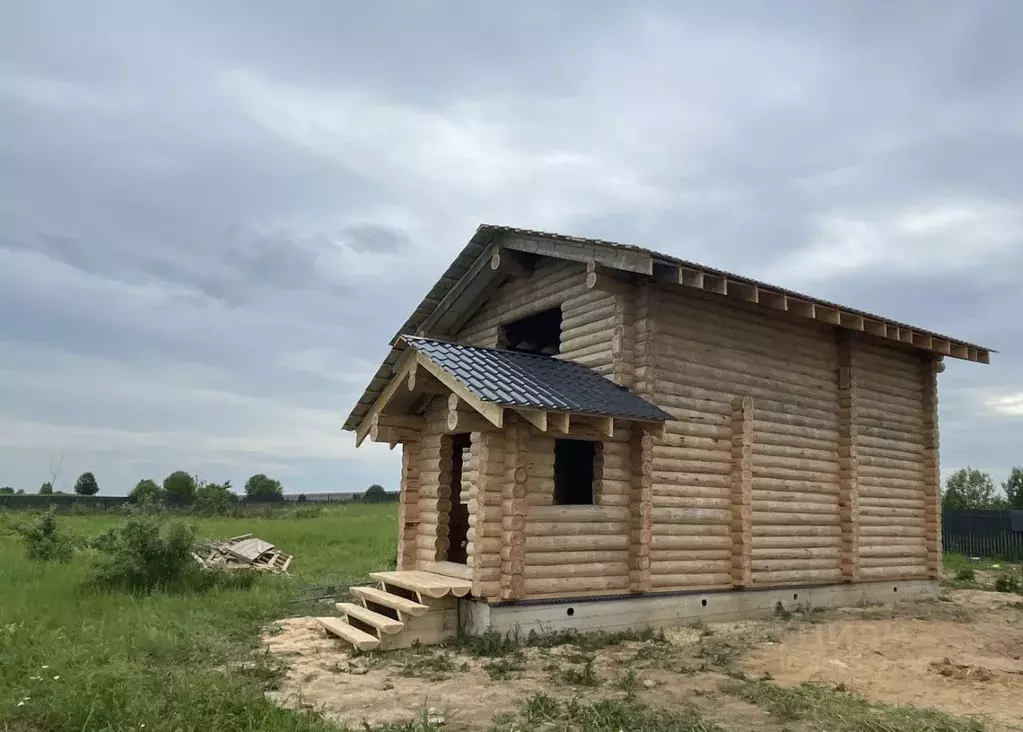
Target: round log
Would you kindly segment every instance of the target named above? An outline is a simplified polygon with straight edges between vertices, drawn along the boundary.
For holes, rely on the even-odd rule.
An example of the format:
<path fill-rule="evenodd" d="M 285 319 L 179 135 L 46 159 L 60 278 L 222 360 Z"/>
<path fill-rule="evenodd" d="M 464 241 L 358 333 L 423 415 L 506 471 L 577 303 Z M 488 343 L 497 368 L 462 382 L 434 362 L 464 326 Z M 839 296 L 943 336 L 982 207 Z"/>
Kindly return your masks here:
<path fill-rule="evenodd" d="M 776 511 L 755 511 L 754 518 L 754 524 L 768 525 L 803 526 L 814 528 L 826 525 L 838 525 L 840 521 L 837 510 L 833 515 L 795 511 L 782 512 Z"/>
<path fill-rule="evenodd" d="M 731 572 L 721 572 L 719 573 L 707 573 L 672 575 L 657 575 L 651 574 L 651 585 L 655 588 L 664 590 L 669 589 L 689 589 L 702 588 L 711 589 L 726 588 L 732 586 Z"/>
<path fill-rule="evenodd" d="M 871 558 L 915 557 L 924 558 L 928 556 L 928 551 L 926 546 L 922 542 L 913 544 L 879 545 L 860 545 L 859 550 L 859 556 L 864 559 Z"/>
<path fill-rule="evenodd" d="M 809 536 L 795 535 L 773 536 L 752 536 L 752 543 L 753 550 L 764 549 L 774 549 L 795 550 L 809 548 L 839 548 L 842 544 L 842 539 L 839 533 L 834 535 L 823 535 Z"/>
<path fill-rule="evenodd" d="M 713 509 L 730 510 L 733 503 L 732 498 L 704 498 L 660 496 L 656 500 L 656 505 L 658 509 L 668 508 L 669 509 Z"/>
<path fill-rule="evenodd" d="M 832 569 L 779 570 L 775 571 L 761 571 L 755 573 L 754 582 L 756 586 L 772 586 L 802 583 L 828 582 L 840 580 L 842 575 L 841 569 L 837 567 Z"/>
<path fill-rule="evenodd" d="M 449 539 L 445 536 L 431 536 L 420 534 L 416 536 L 415 544 L 418 549 L 423 549 L 432 550 L 437 552 L 446 551 L 450 545 Z"/>
<path fill-rule="evenodd" d="M 828 567 L 836 566 L 841 555 L 841 547 L 829 547 L 777 548 L 773 547 L 763 548 L 754 546 L 752 550 L 752 556 L 754 560 L 754 569 L 758 560 L 768 561 L 779 560 L 820 560 L 826 563 L 820 566 Z M 761 569 L 772 569 L 769 567 L 761 567 Z"/>
<path fill-rule="evenodd" d="M 797 527 L 792 525 L 784 524 L 771 525 L 757 522 L 752 525 L 752 532 L 754 537 L 761 536 L 838 536 L 841 532 L 840 525 L 802 525 Z"/>
<path fill-rule="evenodd" d="M 568 551 L 540 552 L 532 550 L 531 542 L 527 542 L 527 549 L 525 553 L 525 562 L 527 566 L 561 565 L 575 565 L 593 563 L 625 563 L 628 559 L 628 552 L 624 550 L 586 551 Z"/>
<path fill-rule="evenodd" d="M 501 524 L 503 531 L 513 531 L 520 532 L 526 530 L 526 519 L 524 515 L 508 515 L 503 518 Z"/>
<path fill-rule="evenodd" d="M 722 498 L 730 496 L 731 484 L 730 475 L 705 473 L 673 473 L 675 480 L 671 483 L 653 483 L 652 490 L 652 496 L 707 498 Z"/>
<path fill-rule="evenodd" d="M 623 562 L 598 562 L 579 564 L 545 565 L 526 566 L 522 572 L 523 578 L 527 581 L 535 579 L 551 579 L 585 577 L 627 577 L 629 569 L 627 563 Z"/>
<path fill-rule="evenodd" d="M 627 550 L 629 545 L 629 538 L 626 534 L 600 535 L 592 535 L 566 536 L 554 536 L 548 537 L 540 536 L 530 537 L 529 546 L 531 551 L 544 552 L 599 551 L 620 549 Z"/>
<path fill-rule="evenodd" d="M 785 502 L 760 500 L 755 493 L 753 499 L 754 521 L 760 521 L 762 516 L 777 515 L 809 514 L 811 515 L 838 516 L 839 508 L 838 503 L 823 503 L 804 501 Z"/>
<path fill-rule="evenodd" d="M 927 578 L 929 574 L 928 568 L 924 562 L 920 562 L 919 564 L 911 566 L 887 567 L 860 567 L 860 574 L 862 579 L 900 579 Z"/>
<path fill-rule="evenodd" d="M 629 581 L 627 576 L 620 577 L 572 577 L 553 579 L 525 579 L 525 592 L 527 596 L 558 595 L 571 592 L 598 592 L 627 589 Z"/>
<path fill-rule="evenodd" d="M 682 548 L 686 545 L 671 543 L 689 541 L 706 537 L 730 537 L 729 523 L 687 524 L 683 534 L 680 530 L 678 524 L 661 522 L 656 520 L 650 525 L 653 535 L 652 542 L 656 545 L 674 548 Z M 655 508 L 655 520 L 660 513 Z"/>
<path fill-rule="evenodd" d="M 622 534 L 629 532 L 629 523 L 622 522 L 597 523 L 593 522 L 577 523 L 558 523 L 538 522 L 531 519 L 524 531 L 527 537 L 541 536 L 545 537 L 601 535 L 612 534 Z"/>
<path fill-rule="evenodd" d="M 731 551 L 732 541 L 727 534 L 723 536 L 677 536 L 652 533 L 650 545 L 651 550 L 655 555 L 659 556 L 674 552 L 696 552 L 721 550 Z M 666 556 L 665 558 L 675 558 Z"/>
<path fill-rule="evenodd" d="M 652 561 L 665 562 L 694 561 L 698 562 L 709 561 L 731 561 L 732 553 L 730 546 L 722 548 L 710 548 L 663 550 L 658 550 L 651 555 Z"/>

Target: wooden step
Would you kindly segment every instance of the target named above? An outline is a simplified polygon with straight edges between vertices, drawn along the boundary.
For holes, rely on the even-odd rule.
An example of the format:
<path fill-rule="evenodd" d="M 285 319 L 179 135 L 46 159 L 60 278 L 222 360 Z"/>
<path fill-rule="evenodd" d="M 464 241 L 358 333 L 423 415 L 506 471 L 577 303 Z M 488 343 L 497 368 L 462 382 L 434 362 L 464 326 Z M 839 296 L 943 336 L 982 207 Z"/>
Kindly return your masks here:
<path fill-rule="evenodd" d="M 370 577 L 383 583 L 388 584 L 417 592 L 428 597 L 438 599 L 450 594 L 456 597 L 463 597 L 471 591 L 472 582 L 421 571 L 412 571 L 400 570 L 398 571 L 384 571 L 371 573 Z"/>
<path fill-rule="evenodd" d="M 400 632 L 404 627 L 403 622 L 375 612 L 358 604 L 342 602 L 336 604 L 337 610 L 375 628 L 382 633 L 393 634 Z"/>
<path fill-rule="evenodd" d="M 351 626 L 341 618 L 333 617 L 319 617 L 315 619 L 323 626 L 326 631 L 347 641 L 360 651 L 366 651 L 376 649 L 380 644 L 380 639 Z"/>
<path fill-rule="evenodd" d="M 358 586 L 352 586 L 349 591 L 354 595 L 366 601 L 390 608 L 414 617 L 420 616 L 429 611 L 429 606 L 392 594 L 374 587 Z"/>

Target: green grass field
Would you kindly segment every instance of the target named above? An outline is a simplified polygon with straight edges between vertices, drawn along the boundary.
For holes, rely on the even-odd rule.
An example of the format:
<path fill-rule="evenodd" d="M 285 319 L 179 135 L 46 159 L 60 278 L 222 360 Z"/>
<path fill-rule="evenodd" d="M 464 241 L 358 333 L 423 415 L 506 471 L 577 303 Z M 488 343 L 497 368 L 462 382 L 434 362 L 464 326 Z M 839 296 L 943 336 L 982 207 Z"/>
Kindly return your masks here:
<path fill-rule="evenodd" d="M 309 608 L 293 602 L 311 585 L 346 585 L 394 561 L 397 506 L 389 505 L 351 505 L 329 508 L 316 518 L 228 519 L 195 519 L 199 537 L 224 538 L 250 532 L 295 555 L 290 577 L 263 576 L 249 589 L 225 589 L 198 594 L 141 596 L 86 588 L 90 553 L 81 550 L 70 565 L 38 564 L 28 560 L 18 537 L 0 529 L 0 728 L 25 732 L 32 730 L 219 730 L 336 730 L 316 717 L 280 709 L 263 699 L 269 673 L 259 670 L 225 671 L 222 666 L 251 657 L 261 626 L 274 619 L 308 612 Z M 107 516 L 60 517 L 61 525 L 86 538 L 97 535 L 123 518 Z M 13 514 L 7 519 L 18 521 L 25 515 Z"/>
<path fill-rule="evenodd" d="M 338 731 L 316 714 L 279 709 L 263 697 L 276 673 L 271 663 L 252 663 L 261 627 L 276 619 L 325 611 L 304 600 L 316 586 L 346 586 L 394 562 L 397 506 L 357 504 L 325 508 L 317 517 L 194 519 L 200 538 L 224 538 L 250 532 L 295 555 L 290 577 L 260 576 L 252 587 L 194 593 L 137 595 L 89 586 L 91 550 L 80 550 L 68 565 L 31 562 L 10 523 L 31 518 L 25 514 L 0 514 L 0 714 L 0 732 L 101 731 L 109 730 L 253 732 Z M 977 730 L 983 726 L 930 712 L 898 711 L 831 690 L 814 687 L 785 689 L 750 681 L 728 692 L 785 711 L 789 719 L 815 719 L 808 729 Z M 613 701 L 581 693 L 578 702 L 559 702 L 539 693 L 523 701 L 523 711 L 494 728 L 522 730 L 543 726 L 587 732 L 721 730 L 688 709 L 670 711 L 647 708 L 629 697 Z M 58 523 L 81 537 L 95 537 L 124 518 L 119 516 L 64 516 Z M 374 728 L 374 732 L 435 732 L 439 728 L 419 721 L 398 727 Z M 945 559 L 952 568 L 970 564 L 971 560 L 950 555 Z M 868 716 L 873 726 L 860 726 Z"/>

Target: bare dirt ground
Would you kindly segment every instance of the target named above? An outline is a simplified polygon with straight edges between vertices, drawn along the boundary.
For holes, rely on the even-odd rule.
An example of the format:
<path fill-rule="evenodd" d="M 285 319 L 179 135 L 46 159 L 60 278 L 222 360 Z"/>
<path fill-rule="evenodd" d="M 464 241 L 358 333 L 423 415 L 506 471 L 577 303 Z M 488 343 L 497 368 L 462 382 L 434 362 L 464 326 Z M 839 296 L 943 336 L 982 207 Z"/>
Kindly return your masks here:
<path fill-rule="evenodd" d="M 265 650 L 284 669 L 277 688 L 268 695 L 282 706 L 317 709 L 328 718 L 353 727 L 402 722 L 428 715 L 443 720 L 445 730 L 491 729 L 498 714 L 515 712 L 529 696 L 542 692 L 558 699 L 633 699 L 659 709 L 689 709 L 726 729 L 799 730 L 821 728 L 804 722 L 787 720 L 727 689 L 734 678 L 766 678 L 786 687 L 808 682 L 839 686 L 886 704 L 940 709 L 953 715 L 982 717 L 989 728 L 1023 728 L 1023 603 L 1019 596 L 972 590 L 952 590 L 933 601 L 903 601 L 894 605 L 808 612 L 765 620 L 674 629 L 659 637 L 601 646 L 582 642 L 522 649 L 494 658 L 479 658 L 468 648 L 428 648 L 382 654 L 355 655 L 324 634 L 311 618 L 281 620 L 261 639 Z"/>

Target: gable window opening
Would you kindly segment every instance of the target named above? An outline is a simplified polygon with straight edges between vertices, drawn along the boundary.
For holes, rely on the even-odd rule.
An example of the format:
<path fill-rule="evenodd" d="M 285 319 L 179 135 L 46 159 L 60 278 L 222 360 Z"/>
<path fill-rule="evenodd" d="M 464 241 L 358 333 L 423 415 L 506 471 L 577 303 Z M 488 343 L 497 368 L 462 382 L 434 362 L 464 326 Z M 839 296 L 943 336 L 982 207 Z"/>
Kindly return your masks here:
<path fill-rule="evenodd" d="M 565 439 L 556 439 L 555 444 L 555 482 L 554 505 L 595 505 L 593 487 L 595 458 L 598 444 L 594 441 Z"/>
<path fill-rule="evenodd" d="M 560 306 L 534 314 L 506 324 L 502 328 L 502 347 L 507 350 L 542 355 L 557 355 L 560 351 L 562 312 Z"/>

